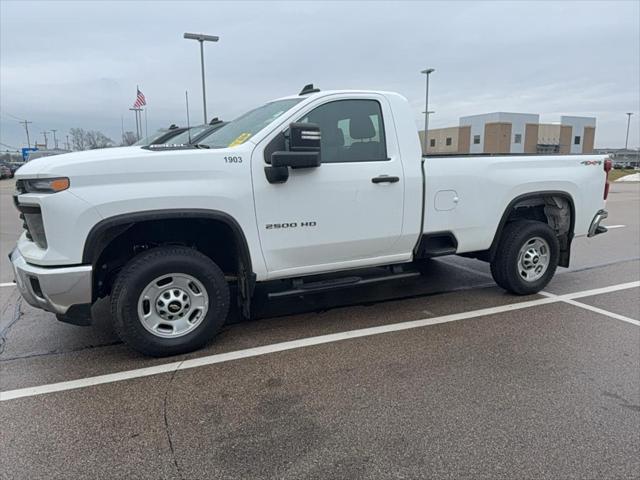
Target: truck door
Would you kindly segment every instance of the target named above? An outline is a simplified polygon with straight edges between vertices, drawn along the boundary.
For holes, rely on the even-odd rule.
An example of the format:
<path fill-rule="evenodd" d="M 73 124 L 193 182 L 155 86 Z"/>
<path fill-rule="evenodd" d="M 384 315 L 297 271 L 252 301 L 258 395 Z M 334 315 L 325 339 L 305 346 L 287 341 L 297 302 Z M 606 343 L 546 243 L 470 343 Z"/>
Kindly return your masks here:
<path fill-rule="evenodd" d="M 394 257 L 405 253 L 393 248 L 402 232 L 404 188 L 402 165 L 390 108 L 384 96 L 371 95 L 354 99 L 353 95 L 348 98 L 320 99 L 305 111 L 292 121 L 318 124 L 321 131 L 321 166 L 312 168 L 289 169 L 289 177 L 283 184 L 268 183 L 264 170 L 270 160 L 270 154 L 279 140 L 278 136 L 268 137 L 255 150 L 252 162 L 255 206 L 262 250 L 269 274 L 269 278 L 273 278 L 392 262 Z M 276 132 L 283 138 L 286 132 Z"/>

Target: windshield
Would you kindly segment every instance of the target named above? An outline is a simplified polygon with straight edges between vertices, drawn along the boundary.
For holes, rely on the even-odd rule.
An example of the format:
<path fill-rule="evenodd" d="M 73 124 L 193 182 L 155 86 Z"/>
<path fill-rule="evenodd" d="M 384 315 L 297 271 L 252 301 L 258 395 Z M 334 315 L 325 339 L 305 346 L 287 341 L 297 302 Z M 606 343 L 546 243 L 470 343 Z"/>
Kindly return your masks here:
<path fill-rule="evenodd" d="M 168 132 L 170 130 L 166 129 L 160 129 L 158 130 L 152 134 L 146 137 L 141 139 L 133 144 L 131 145 L 134 146 L 145 146 L 151 144 L 151 142 L 155 139 Z"/>
<path fill-rule="evenodd" d="M 208 125 L 201 125 L 199 126 L 195 126 L 167 140 L 165 143 L 176 145 L 189 144 L 191 140 L 206 130 L 211 127 Z"/>
<path fill-rule="evenodd" d="M 225 125 L 224 128 L 217 130 L 200 142 L 213 148 L 222 148 L 231 147 L 242 144 L 292 107 L 304 99 L 302 98 L 295 98 L 270 102 L 246 113 Z"/>

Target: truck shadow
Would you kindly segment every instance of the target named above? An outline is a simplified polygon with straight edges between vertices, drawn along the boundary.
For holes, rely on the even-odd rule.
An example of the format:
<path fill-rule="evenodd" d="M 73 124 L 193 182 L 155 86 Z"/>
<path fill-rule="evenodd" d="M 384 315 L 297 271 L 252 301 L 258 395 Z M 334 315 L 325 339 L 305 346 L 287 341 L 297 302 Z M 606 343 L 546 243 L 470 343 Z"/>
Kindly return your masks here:
<path fill-rule="evenodd" d="M 269 293 L 281 291 L 289 287 L 285 280 L 256 285 L 252 307 L 252 320 L 257 320 L 309 313 L 317 313 L 339 308 L 364 305 L 369 306 L 393 300 L 432 295 L 493 285 L 485 273 L 467 268 L 461 269 L 449 261 L 437 260 L 429 260 L 424 263 L 421 276 L 389 281 L 371 285 L 354 286 L 332 291 L 314 293 L 284 298 L 268 299 Z M 97 301 L 92 310 L 93 318 L 93 327 L 105 333 L 113 331 L 109 306 L 109 297 Z M 235 324 L 246 321 L 241 315 L 237 303 L 231 303 L 227 324 Z M 236 290 L 234 285 L 231 298 L 236 299 Z M 369 268 L 369 273 L 376 270 Z"/>

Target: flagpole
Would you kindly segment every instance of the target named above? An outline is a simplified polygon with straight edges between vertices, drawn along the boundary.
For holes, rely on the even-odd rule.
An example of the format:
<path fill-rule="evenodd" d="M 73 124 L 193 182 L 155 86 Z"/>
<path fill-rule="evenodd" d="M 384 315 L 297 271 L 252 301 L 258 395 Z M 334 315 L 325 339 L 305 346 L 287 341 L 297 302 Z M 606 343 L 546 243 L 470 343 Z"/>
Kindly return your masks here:
<path fill-rule="evenodd" d="M 145 113 L 145 137 L 148 137 L 148 122 L 147 111 L 148 107 L 146 107 L 144 111 Z"/>
<path fill-rule="evenodd" d="M 134 103 L 134 108 L 136 108 L 137 109 L 136 114 L 136 118 L 137 124 L 139 121 L 139 123 L 140 129 L 139 127 L 140 132 L 138 138 L 139 141 L 142 135 L 142 120 L 140 114 L 140 106 L 135 104 Z M 138 98 L 139 86 L 140 85 L 136 85 L 136 102 Z"/>
<path fill-rule="evenodd" d="M 136 109 L 135 107 L 133 108 L 129 108 L 130 111 L 134 111 L 136 124 L 136 136 L 137 140 L 140 140 L 139 128 L 138 123 L 138 118 Z"/>

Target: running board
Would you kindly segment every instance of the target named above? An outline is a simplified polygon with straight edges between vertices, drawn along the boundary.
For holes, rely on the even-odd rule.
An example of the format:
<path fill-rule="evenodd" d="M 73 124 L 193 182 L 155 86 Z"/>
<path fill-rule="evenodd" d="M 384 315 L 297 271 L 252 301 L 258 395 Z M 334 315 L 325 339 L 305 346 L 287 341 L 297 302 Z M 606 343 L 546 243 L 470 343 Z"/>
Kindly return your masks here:
<path fill-rule="evenodd" d="M 399 273 L 393 273 L 386 275 L 365 278 L 357 276 L 353 276 L 309 282 L 307 283 L 300 279 L 294 280 L 291 289 L 277 292 L 273 292 L 268 294 L 269 299 L 303 295 L 313 293 L 323 292 L 345 288 L 373 284 L 393 280 L 411 278 L 420 276 L 420 272 L 403 272 Z"/>

